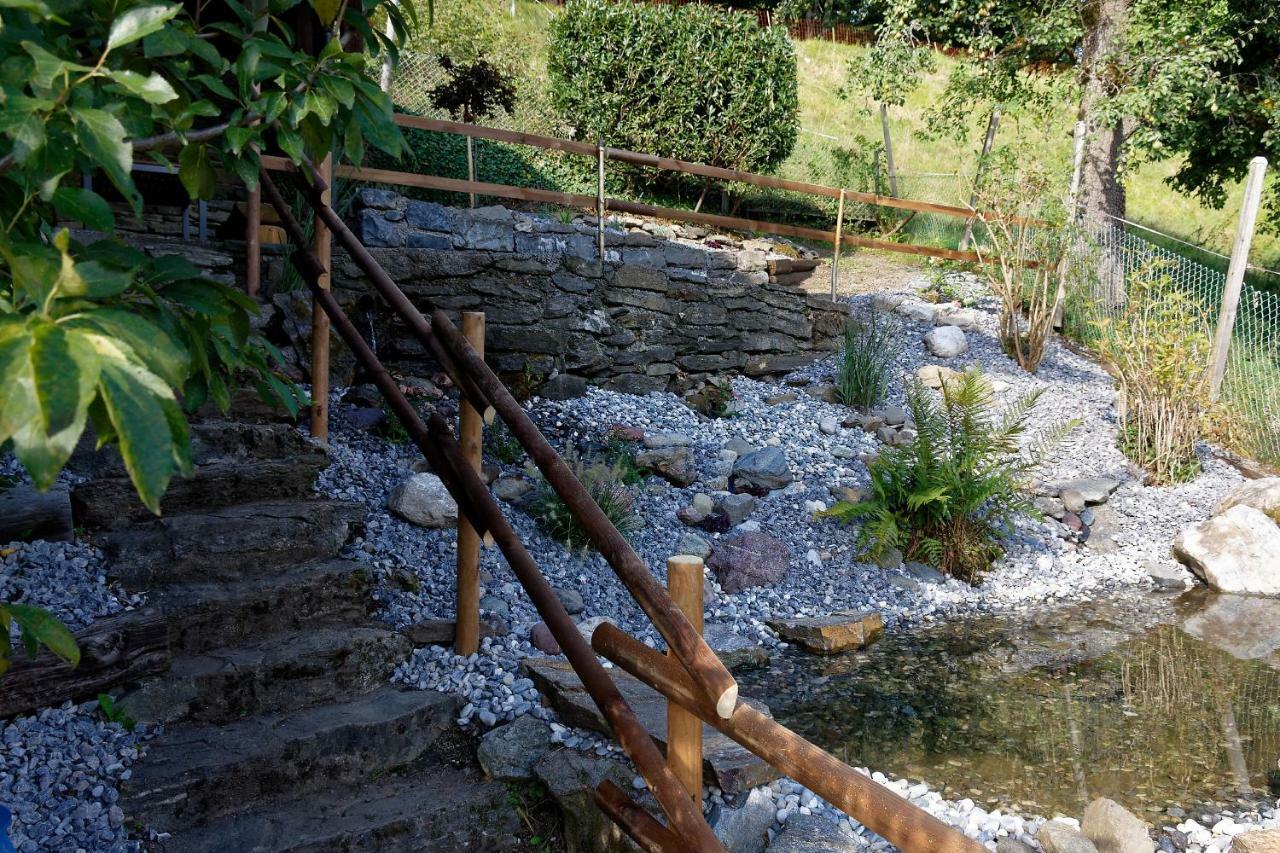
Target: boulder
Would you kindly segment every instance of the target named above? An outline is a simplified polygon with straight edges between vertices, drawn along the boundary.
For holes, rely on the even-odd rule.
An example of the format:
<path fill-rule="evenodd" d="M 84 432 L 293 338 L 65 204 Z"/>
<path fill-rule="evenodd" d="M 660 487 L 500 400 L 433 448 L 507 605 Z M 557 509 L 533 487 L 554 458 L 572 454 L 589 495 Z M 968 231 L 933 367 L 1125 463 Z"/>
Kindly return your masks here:
<path fill-rule="evenodd" d="M 585 378 L 568 374 L 559 374 L 543 383 L 540 387 L 538 392 L 541 397 L 548 400 L 567 400 L 585 395 L 588 383 Z"/>
<path fill-rule="evenodd" d="M 799 645 L 808 652 L 819 654 L 835 654 L 852 649 L 861 648 L 873 642 L 883 634 L 884 627 L 881 615 L 871 611 L 849 611 L 822 617 L 787 619 L 771 619 L 766 622 L 785 640 Z"/>
<path fill-rule="evenodd" d="M 553 593 L 570 616 L 581 614 L 585 609 L 585 604 L 582 595 L 577 591 L 573 589 L 555 587 Z"/>
<path fill-rule="evenodd" d="M 965 308 L 954 305 L 940 305 L 935 312 L 935 323 L 940 326 L 953 326 L 965 329 L 971 329 L 978 325 L 978 313 L 972 309 Z"/>
<path fill-rule="evenodd" d="M 534 488 L 533 483 L 521 477 L 499 477 L 493 484 L 492 489 L 494 496 L 500 500 L 511 503 L 518 501 Z"/>
<path fill-rule="evenodd" d="M 695 483 L 698 477 L 692 452 L 688 446 L 669 445 L 640 451 L 635 457 L 635 463 L 639 468 L 657 475 L 677 486 L 685 487 Z"/>
<path fill-rule="evenodd" d="M 692 440 L 688 435 L 670 432 L 660 432 L 644 435 L 642 439 L 644 446 L 649 449 L 653 449 L 673 447 L 686 447 L 692 445 Z"/>
<path fill-rule="evenodd" d="M 733 632 L 731 626 L 721 623 L 707 624 L 704 630 L 704 638 L 710 648 L 714 651 L 726 668 L 733 672 L 762 668 L 768 665 L 771 659 L 767 650 L 752 640 Z"/>
<path fill-rule="evenodd" d="M 1234 837 L 1231 849 L 1232 853 L 1280 853 L 1280 829 L 1266 829 L 1242 833 Z"/>
<path fill-rule="evenodd" d="M 1035 849 L 1020 841 L 1006 837 L 997 838 L 996 849 L 996 853 L 1036 853 Z"/>
<path fill-rule="evenodd" d="M 917 377 L 925 386 L 934 390 L 940 390 L 944 383 L 950 384 L 962 376 L 960 372 L 948 367 L 937 365 L 923 365 L 917 372 Z"/>
<path fill-rule="evenodd" d="M 489 777 L 501 781 L 521 781 L 534 778 L 534 767 L 543 756 L 550 751 L 550 725 L 530 715 L 523 715 L 508 724 L 493 729 L 482 736 L 477 751 L 477 756 L 480 766 Z"/>
<path fill-rule="evenodd" d="M 1117 480 L 1104 477 L 1093 477 L 1070 480 L 1058 485 L 1058 495 L 1070 512 L 1080 513 L 1085 507 L 1105 503 L 1119 485 Z"/>
<path fill-rule="evenodd" d="M 1081 829 L 1084 834 L 1096 847 L 1100 853 L 1152 853 L 1155 847 L 1146 824 L 1122 806 L 1111 799 L 1097 798 L 1086 807 L 1082 818 Z"/>
<path fill-rule="evenodd" d="M 793 481 L 793 476 L 785 454 L 779 447 L 767 447 L 746 453 L 736 458 L 732 471 L 732 476 L 736 484 L 765 491 L 783 489 Z"/>
<path fill-rule="evenodd" d="M 620 762 L 584 754 L 575 750 L 557 750 L 546 754 L 535 764 L 534 771 L 558 806 L 564 819 L 564 845 L 568 853 L 604 853 L 635 849 L 617 826 L 595 804 L 594 789 L 607 778 L 625 791 L 630 791 L 632 775 Z"/>
<path fill-rule="evenodd" d="M 706 559 L 712 552 L 712 547 L 710 543 L 700 536 L 691 532 L 686 532 L 680 537 L 675 549 L 677 554 L 691 555 Z"/>
<path fill-rule="evenodd" d="M 1099 853 L 1097 847 L 1072 823 L 1060 819 L 1051 821 L 1041 826 L 1035 837 L 1045 853 Z"/>
<path fill-rule="evenodd" d="M 727 850 L 736 853 L 763 853 L 768 842 L 768 831 L 774 821 L 776 809 L 770 797 L 762 789 L 752 789 L 743 804 L 735 808 L 722 803 L 714 805 L 708 817 L 708 821 L 715 833 Z"/>
<path fill-rule="evenodd" d="M 924 336 L 924 342 L 929 352 L 937 358 L 953 358 L 968 352 L 969 346 L 964 332 L 958 326 L 937 326 Z"/>
<path fill-rule="evenodd" d="M 1249 506 L 1267 515 L 1274 521 L 1280 524 L 1280 476 L 1246 481 L 1231 490 L 1218 505 L 1213 513 L 1219 516 L 1238 504 Z"/>
<path fill-rule="evenodd" d="M 724 540 L 707 561 L 707 565 L 714 573 L 722 589 L 727 593 L 736 593 L 748 588 L 777 584 L 786 575 L 790 560 L 790 551 L 786 544 L 775 538 L 758 531 L 745 531 Z"/>
<path fill-rule="evenodd" d="M 735 526 L 746 520 L 756 508 L 757 498 L 747 493 L 734 494 L 729 492 L 725 494 L 716 496 L 713 505 L 713 511 L 721 513 L 727 517 L 731 526 Z"/>
<path fill-rule="evenodd" d="M 1173 544 L 1173 555 L 1205 581 L 1211 588 L 1221 592 L 1266 595 L 1280 595 L 1280 526 L 1260 511 L 1250 506 L 1241 504 L 1232 507 L 1221 515 L 1190 526 L 1180 533 Z"/>
<path fill-rule="evenodd" d="M 824 817 L 799 813 L 790 817 L 783 829 L 766 849 L 768 853 L 852 853 L 863 850 L 863 843 L 853 833 Z"/>
<path fill-rule="evenodd" d="M 925 323 L 934 323 L 937 312 L 937 305 L 921 301 L 907 301 L 896 307 L 896 312 L 916 322 Z"/>
<path fill-rule="evenodd" d="M 388 510 L 412 524 L 428 528 L 449 528 L 458 526 L 458 506 L 438 476 L 428 473 L 416 473 L 403 481 L 393 489 L 388 499 Z"/>

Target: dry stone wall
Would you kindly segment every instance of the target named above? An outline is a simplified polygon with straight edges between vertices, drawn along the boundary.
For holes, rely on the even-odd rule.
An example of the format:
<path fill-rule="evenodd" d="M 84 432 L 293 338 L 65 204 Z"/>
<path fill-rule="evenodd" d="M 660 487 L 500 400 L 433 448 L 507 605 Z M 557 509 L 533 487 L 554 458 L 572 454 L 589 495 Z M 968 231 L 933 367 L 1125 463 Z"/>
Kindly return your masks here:
<path fill-rule="evenodd" d="M 699 235 L 700 240 L 678 239 L 668 226 L 635 220 L 606 228 L 606 254 L 603 264 L 597 257 L 595 225 L 493 207 L 465 211 L 405 198 L 390 191 L 362 190 L 356 213 L 364 243 L 418 306 L 486 312 L 488 358 L 501 373 L 557 378 L 556 387 L 584 387 L 587 382 L 634 393 L 687 387 L 707 375 L 733 371 L 758 376 L 788 372 L 835 348 L 847 312 L 842 304 L 771 279 L 769 272 L 773 243 Z M 366 301 L 363 314 L 379 336 L 379 352 L 392 363 L 424 359 L 422 350 L 402 327 Z M 361 273 L 351 260 L 338 254 L 334 264 L 334 287 L 343 301 L 356 304 L 369 292 Z"/>

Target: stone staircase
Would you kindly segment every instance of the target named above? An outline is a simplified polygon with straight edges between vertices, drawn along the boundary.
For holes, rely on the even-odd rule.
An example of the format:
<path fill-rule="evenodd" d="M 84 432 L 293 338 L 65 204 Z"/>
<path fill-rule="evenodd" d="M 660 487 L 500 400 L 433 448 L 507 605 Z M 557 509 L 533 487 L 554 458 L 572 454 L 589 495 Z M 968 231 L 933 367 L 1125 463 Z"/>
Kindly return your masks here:
<path fill-rule="evenodd" d="M 138 721 L 165 724 L 123 792 L 125 813 L 156 837 L 150 849 L 165 851 L 421 851 L 518 849 L 516 816 L 507 804 L 505 787 L 484 779 L 475 766 L 470 743 L 452 724 L 460 709 L 457 698 L 433 692 L 399 690 L 387 681 L 394 667 L 412 651 L 410 638 L 376 623 L 369 579 L 359 563 L 336 556 L 363 518 L 362 505 L 316 498 L 312 486 L 327 457 L 284 423 L 205 422 L 192 425 L 196 474 L 171 486 L 160 519 L 141 508 L 119 463 L 104 453 L 81 457 L 79 468 L 92 476 L 72 493 L 77 523 L 90 529 L 125 587 L 147 591 L 149 608 L 159 613 L 167 628 L 171 663 L 166 673 L 116 691 L 118 708 Z"/>

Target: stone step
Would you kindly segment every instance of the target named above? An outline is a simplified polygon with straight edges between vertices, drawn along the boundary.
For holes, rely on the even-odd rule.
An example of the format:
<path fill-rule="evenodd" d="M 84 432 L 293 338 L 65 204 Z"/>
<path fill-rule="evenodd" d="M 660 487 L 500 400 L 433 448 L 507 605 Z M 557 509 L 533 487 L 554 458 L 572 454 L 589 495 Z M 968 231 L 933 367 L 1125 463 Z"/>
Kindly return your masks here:
<path fill-rule="evenodd" d="M 187 583 L 156 589 L 148 593 L 148 604 L 163 613 L 169 623 L 170 650 L 174 655 L 195 654 L 246 643 L 276 633 L 329 624 L 365 624 L 376 606 L 371 595 L 372 577 L 366 564 L 346 559 L 330 559 L 301 564 L 264 577 L 229 583 Z"/>
<path fill-rule="evenodd" d="M 343 851 L 376 851 L 380 853 L 452 853 L 459 850 L 495 853 L 528 849 L 519 842 L 520 822 L 504 785 L 484 778 L 475 770 L 433 766 L 380 781 L 361 790 L 339 787 L 244 814 L 227 816 L 200 827 L 174 834 L 164 849 L 186 853 L 339 853 Z"/>
<path fill-rule="evenodd" d="M 301 630 L 275 635 L 247 646 L 214 650 L 201 654 L 174 657 L 169 673 L 122 695 L 116 705 L 138 721 L 166 723 L 186 719 L 208 722 L 232 721 L 252 715 L 304 708 L 340 697 L 367 692 L 386 682 L 393 670 L 412 650 L 412 642 L 403 634 L 378 628 L 337 626 L 308 627 Z"/>
<path fill-rule="evenodd" d="M 334 556 L 364 518 L 365 510 L 360 503 L 315 499 L 248 503 L 201 513 L 180 514 L 147 520 L 124 529 L 107 531 L 95 538 L 108 559 L 110 573 L 128 586 L 151 586 L 188 581 L 232 581 L 264 576 L 276 568 Z"/>
<path fill-rule="evenodd" d="M 281 797 L 298 796 L 335 786 L 350 794 L 351 788 L 413 762 L 435 749 L 442 736 L 452 735 L 460 703 L 456 697 L 431 691 L 402 691 L 388 685 L 356 699 L 297 712 L 263 715 L 220 726 L 201 724 L 172 727 L 148 747 L 144 759 L 137 764 L 123 792 L 125 812 L 158 832 L 175 832 L 243 810 L 253 809 Z M 236 850 L 230 843 L 223 849 Z"/>
<path fill-rule="evenodd" d="M 568 661 L 549 658 L 528 658 L 522 664 L 522 670 L 547 698 L 566 724 L 608 734 L 611 730 Z M 780 778 L 782 774 L 766 762 L 713 728 L 703 725 L 705 779 L 727 794 L 740 793 Z M 628 674 L 615 669 L 609 673 L 621 694 L 655 742 L 665 747 L 667 732 L 666 712 L 667 700 L 654 690 Z M 769 709 L 762 701 L 743 699 L 767 715 Z"/>
<path fill-rule="evenodd" d="M 247 502 L 312 496 L 316 477 L 328 463 L 328 453 L 288 424 L 252 424 L 229 421 L 194 423 L 191 428 L 194 471 L 191 477 L 173 479 L 162 501 L 163 515 L 214 509 Z M 151 519 L 151 513 L 143 507 L 114 447 L 77 453 L 71 467 L 91 478 L 72 489 L 72 504 L 76 525 L 92 529 L 120 527 L 130 522 Z"/>

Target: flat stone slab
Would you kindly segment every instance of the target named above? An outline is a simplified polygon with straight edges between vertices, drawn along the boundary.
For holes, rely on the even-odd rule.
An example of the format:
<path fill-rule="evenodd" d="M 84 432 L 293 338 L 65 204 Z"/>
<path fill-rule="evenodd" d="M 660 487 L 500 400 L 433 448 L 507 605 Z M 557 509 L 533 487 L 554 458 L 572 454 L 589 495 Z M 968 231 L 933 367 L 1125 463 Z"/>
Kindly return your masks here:
<path fill-rule="evenodd" d="M 567 661 L 552 659 L 529 658 L 523 662 L 522 668 L 568 725 L 611 734 L 604 718 Z M 782 774 L 764 761 L 713 728 L 703 725 L 704 769 L 706 780 L 728 794 L 743 792 L 780 778 Z M 665 748 L 667 731 L 667 699 L 635 678 L 615 668 L 610 674 L 619 690 L 646 730 L 660 746 Z M 755 700 L 744 700 L 765 714 L 770 714 L 767 706 Z"/>
<path fill-rule="evenodd" d="M 834 654 L 853 649 L 861 648 L 873 642 L 883 634 L 884 626 L 881 614 L 871 611 L 847 611 L 819 617 L 768 620 L 767 624 L 785 640 L 797 644 L 807 651 L 816 654 Z"/>

